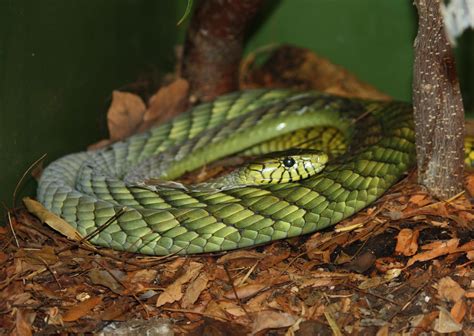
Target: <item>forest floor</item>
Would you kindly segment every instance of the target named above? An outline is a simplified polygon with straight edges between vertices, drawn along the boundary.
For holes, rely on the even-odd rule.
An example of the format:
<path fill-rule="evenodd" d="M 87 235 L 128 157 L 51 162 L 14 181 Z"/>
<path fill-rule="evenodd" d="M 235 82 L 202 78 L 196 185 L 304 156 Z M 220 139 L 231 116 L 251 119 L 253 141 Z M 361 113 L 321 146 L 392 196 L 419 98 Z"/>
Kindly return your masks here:
<path fill-rule="evenodd" d="M 474 335 L 474 274 L 472 270 L 474 259 L 474 209 L 471 202 L 474 192 L 474 175 L 466 174 L 466 191 L 447 201 L 434 200 L 416 182 L 416 175 L 412 172 L 371 206 L 335 226 L 311 235 L 274 242 L 266 245 L 223 253 L 191 256 L 150 257 L 100 248 L 68 239 L 46 226 L 24 209 L 11 209 L 5 226 L 0 228 L 0 333 L 19 335 L 93 332 L 105 335 L 142 335 L 146 329 L 149 335 L 187 334 L 192 335 L 370 335 L 441 333 Z M 287 47 L 274 52 L 271 64 L 249 70 L 252 59 L 243 65 L 242 87 L 286 86 L 381 99 L 388 98 L 341 69 L 305 50 Z M 108 124 L 121 124 L 113 117 L 134 110 L 136 123 L 111 130 L 111 138 L 95 146 L 100 146 L 164 120 L 188 107 L 187 82 L 178 78 L 148 98 L 148 104 L 132 93 L 115 92 Z"/>

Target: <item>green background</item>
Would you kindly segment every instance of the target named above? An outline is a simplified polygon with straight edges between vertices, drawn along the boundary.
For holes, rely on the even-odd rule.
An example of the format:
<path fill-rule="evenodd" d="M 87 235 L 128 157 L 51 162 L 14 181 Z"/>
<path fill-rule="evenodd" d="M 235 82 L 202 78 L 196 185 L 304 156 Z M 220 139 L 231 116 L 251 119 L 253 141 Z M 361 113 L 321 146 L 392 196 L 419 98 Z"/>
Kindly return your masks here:
<path fill-rule="evenodd" d="M 46 152 L 49 161 L 67 153 L 77 151 L 106 136 L 106 113 L 112 90 L 121 88 L 146 73 L 162 73 L 172 70 L 174 59 L 174 45 L 182 41 L 185 27 L 176 27 L 176 23 L 184 12 L 187 0 L 41 0 L 0 0 L 0 200 L 11 206 L 14 186 L 28 166 Z M 410 1 L 378 0 L 283 0 L 269 1 L 270 5 L 255 26 L 246 48 L 247 52 L 271 43 L 289 42 L 309 48 L 352 71 L 362 79 L 398 99 L 410 100 L 413 51 L 412 47 L 416 29 L 416 13 Z M 474 40 L 471 33 L 463 37 L 457 50 L 458 62 L 466 103 L 472 105 L 469 99 L 474 96 L 473 81 Z M 34 194 L 34 181 L 30 178 L 23 187 L 20 195 Z"/>

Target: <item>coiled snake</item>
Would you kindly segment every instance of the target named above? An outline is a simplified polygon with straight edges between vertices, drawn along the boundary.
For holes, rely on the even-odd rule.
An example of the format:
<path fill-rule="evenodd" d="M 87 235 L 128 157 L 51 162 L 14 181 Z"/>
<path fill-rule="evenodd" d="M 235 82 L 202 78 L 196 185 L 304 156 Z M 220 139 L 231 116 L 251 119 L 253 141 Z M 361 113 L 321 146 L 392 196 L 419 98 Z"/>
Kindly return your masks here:
<path fill-rule="evenodd" d="M 280 239 L 302 235 L 331 226 L 362 209 L 374 201 L 403 176 L 414 162 L 415 149 L 411 105 L 398 102 L 377 102 L 337 97 L 319 93 L 297 93 L 286 90 L 253 90 L 223 96 L 210 103 L 200 105 L 166 123 L 97 151 L 72 154 L 59 159 L 48 166 L 43 173 L 39 183 L 38 198 L 46 207 L 63 218 L 85 236 L 96 231 L 90 240 L 94 244 L 121 250 L 153 255 L 185 254 L 220 251 L 252 246 Z M 343 133 L 349 145 L 346 153 L 330 161 L 321 173 L 296 181 L 284 183 L 240 186 L 209 191 L 191 188 L 144 186 L 142 182 L 150 178 L 172 180 L 187 172 L 220 158 L 239 153 L 261 143 L 299 129 L 308 129 L 314 127 L 332 127 Z"/>

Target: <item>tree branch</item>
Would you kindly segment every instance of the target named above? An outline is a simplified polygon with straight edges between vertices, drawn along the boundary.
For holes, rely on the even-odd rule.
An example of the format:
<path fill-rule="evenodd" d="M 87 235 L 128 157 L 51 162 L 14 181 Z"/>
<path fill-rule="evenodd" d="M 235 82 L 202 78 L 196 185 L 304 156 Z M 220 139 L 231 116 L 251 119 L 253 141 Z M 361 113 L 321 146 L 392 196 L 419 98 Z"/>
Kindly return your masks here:
<path fill-rule="evenodd" d="M 418 10 L 419 18 L 418 34 L 415 40 L 415 52 L 413 96 L 419 183 L 425 185 L 433 196 L 446 199 L 453 196 L 461 191 L 463 186 L 464 158 L 463 148 L 464 136 L 464 112 L 453 53 L 445 32 L 443 21 L 440 11 L 440 0 L 415 0 L 415 4 Z"/>
<path fill-rule="evenodd" d="M 196 96 L 198 100 L 208 101 L 221 94 L 238 89 L 238 73 L 242 52 L 245 31 L 252 19 L 263 4 L 263 0 L 206 0 L 199 2 L 192 19 L 187 35 L 183 53 L 182 70 L 183 77 L 189 81 L 192 94 Z"/>

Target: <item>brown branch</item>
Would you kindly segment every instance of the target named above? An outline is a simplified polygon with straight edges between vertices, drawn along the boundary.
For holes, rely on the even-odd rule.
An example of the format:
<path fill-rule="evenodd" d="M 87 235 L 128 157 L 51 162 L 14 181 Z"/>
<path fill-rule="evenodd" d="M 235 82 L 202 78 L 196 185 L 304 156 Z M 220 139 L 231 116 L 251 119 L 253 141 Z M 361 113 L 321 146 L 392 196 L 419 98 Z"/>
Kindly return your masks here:
<path fill-rule="evenodd" d="M 415 4 L 418 10 L 419 18 L 418 32 L 415 42 L 415 52 L 413 96 L 417 154 L 418 174 L 419 183 L 425 185 L 433 196 L 444 199 L 451 197 L 462 190 L 464 166 L 463 160 L 464 122 L 464 112 L 453 53 L 445 33 L 443 21 L 440 11 L 440 0 L 415 0 Z"/>
<path fill-rule="evenodd" d="M 182 65 L 181 69 L 183 77 L 189 81 L 192 94 L 199 100 L 208 101 L 221 94 L 238 89 L 238 73 L 242 52 L 245 31 L 252 19 L 263 4 L 263 0 L 205 0 L 198 3 L 188 30 L 184 47 Z"/>

